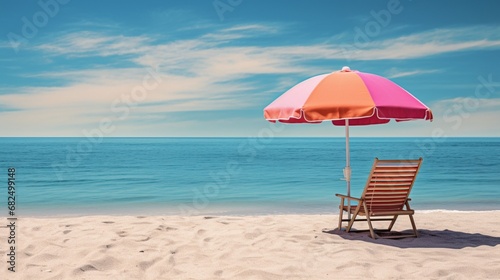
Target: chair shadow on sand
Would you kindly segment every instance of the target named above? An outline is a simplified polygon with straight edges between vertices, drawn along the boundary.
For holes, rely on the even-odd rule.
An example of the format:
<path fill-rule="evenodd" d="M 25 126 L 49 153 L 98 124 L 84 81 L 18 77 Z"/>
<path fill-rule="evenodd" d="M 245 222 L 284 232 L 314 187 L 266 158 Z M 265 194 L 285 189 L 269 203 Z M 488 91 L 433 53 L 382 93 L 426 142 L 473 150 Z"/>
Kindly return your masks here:
<path fill-rule="evenodd" d="M 493 247 L 500 244 L 500 237 L 491 236 L 478 233 L 469 233 L 450 230 L 418 230 L 418 238 L 384 239 L 373 239 L 369 237 L 369 232 L 364 231 L 360 232 L 351 232 L 339 231 L 338 229 L 330 230 L 326 229 L 322 232 L 339 236 L 344 239 L 348 240 L 369 242 L 371 243 L 396 247 L 401 248 L 436 248 L 459 249 L 468 247 L 489 246 Z M 401 234 L 407 234 L 407 231 L 402 231 Z"/>

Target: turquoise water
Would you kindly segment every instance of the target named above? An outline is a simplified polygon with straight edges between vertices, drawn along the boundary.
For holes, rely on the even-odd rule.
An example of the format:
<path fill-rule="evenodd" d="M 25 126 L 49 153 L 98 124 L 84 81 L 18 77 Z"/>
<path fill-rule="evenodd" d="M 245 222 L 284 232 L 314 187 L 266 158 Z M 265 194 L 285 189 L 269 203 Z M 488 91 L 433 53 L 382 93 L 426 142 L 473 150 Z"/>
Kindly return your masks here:
<path fill-rule="evenodd" d="M 345 138 L 105 138 L 100 141 L 83 138 L 0 138 L 0 177 L 0 181 L 7 182 L 7 169 L 13 166 L 16 170 L 16 210 L 18 215 L 123 214 L 199 214 L 214 213 L 237 214 L 294 213 L 335 213 L 339 202 L 334 193 L 345 193 L 345 182 L 340 180 L 345 162 Z M 421 210 L 439 209 L 462 210 L 483 210 L 500 209 L 500 138 L 451 138 L 435 140 L 431 138 L 355 138 L 351 140 L 352 195 L 360 195 L 375 157 L 403 159 L 425 157 L 411 196 L 413 209 Z M 0 215 L 7 215 L 7 183 L 1 189 Z"/>

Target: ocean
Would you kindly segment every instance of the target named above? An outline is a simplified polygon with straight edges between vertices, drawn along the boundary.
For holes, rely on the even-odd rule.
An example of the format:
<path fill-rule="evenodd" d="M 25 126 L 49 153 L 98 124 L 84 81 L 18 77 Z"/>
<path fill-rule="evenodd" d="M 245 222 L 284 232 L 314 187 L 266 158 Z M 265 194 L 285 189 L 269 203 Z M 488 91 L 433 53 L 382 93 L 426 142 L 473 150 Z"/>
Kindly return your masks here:
<path fill-rule="evenodd" d="M 106 138 L 98 139 L 76 138 L 0 138 L 0 181 L 4 182 L 4 187 L 0 187 L 0 216 L 8 215 L 7 203 L 8 189 L 8 168 L 15 168 L 15 182 L 16 216 L 86 215 L 91 214 L 133 215 L 152 214 L 180 215 L 231 214 L 238 215 L 308 213 L 338 213 L 339 200 L 334 193 L 346 193 L 346 186 L 342 173 L 345 162 L 345 138 Z M 417 210 L 500 210 L 500 138 L 351 138 L 352 196 L 360 196 L 375 156 L 381 159 L 406 159 L 423 157 L 424 161 L 411 194 L 413 208 Z"/>

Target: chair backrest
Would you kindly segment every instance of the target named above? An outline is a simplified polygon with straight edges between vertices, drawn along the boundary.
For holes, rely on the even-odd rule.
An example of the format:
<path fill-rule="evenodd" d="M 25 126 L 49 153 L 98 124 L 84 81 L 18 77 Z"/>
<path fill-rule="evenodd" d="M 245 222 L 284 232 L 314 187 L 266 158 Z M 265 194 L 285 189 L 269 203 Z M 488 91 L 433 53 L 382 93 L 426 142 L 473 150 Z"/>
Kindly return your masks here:
<path fill-rule="evenodd" d="M 367 205 L 368 211 L 372 212 L 377 211 L 397 211 L 402 210 L 405 203 L 408 198 L 421 164 L 422 158 L 415 160 L 380 160 L 376 157 L 366 185 L 362 195 Z"/>

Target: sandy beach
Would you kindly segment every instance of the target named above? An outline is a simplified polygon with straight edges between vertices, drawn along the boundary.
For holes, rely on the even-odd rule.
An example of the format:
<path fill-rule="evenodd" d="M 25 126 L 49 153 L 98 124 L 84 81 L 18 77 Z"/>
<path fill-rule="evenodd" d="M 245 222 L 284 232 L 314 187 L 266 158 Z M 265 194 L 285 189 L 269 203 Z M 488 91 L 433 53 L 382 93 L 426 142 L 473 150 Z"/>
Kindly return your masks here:
<path fill-rule="evenodd" d="M 367 232 L 347 233 L 334 230 L 337 220 L 337 215 L 212 216 L 102 216 L 31 218 L 22 217 L 17 220 L 16 237 L 16 272 L 7 272 L 7 226 L 0 227 L 2 264 L 2 279 L 347 279 L 496 279 L 500 273 L 500 211 L 479 212 L 443 212 L 417 213 L 415 217 L 420 237 L 392 240 L 370 239 Z M 395 230 L 409 229 L 409 222 L 403 216 L 396 225 Z"/>

